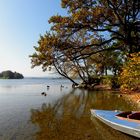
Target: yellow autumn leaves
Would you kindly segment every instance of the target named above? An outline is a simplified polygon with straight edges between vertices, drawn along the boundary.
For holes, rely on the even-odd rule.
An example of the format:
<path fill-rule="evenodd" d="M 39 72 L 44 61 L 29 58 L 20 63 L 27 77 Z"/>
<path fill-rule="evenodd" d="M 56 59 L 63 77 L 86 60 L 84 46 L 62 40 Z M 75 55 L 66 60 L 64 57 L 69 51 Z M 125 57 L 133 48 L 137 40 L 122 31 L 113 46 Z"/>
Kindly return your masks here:
<path fill-rule="evenodd" d="M 128 89 L 134 91 L 132 90 L 137 90 L 140 86 L 140 52 L 138 53 L 131 54 L 131 56 L 127 62 L 124 66 L 122 70 L 122 72 L 120 76 L 120 81 L 122 85 L 121 84 L 121 89 L 123 90 Z"/>

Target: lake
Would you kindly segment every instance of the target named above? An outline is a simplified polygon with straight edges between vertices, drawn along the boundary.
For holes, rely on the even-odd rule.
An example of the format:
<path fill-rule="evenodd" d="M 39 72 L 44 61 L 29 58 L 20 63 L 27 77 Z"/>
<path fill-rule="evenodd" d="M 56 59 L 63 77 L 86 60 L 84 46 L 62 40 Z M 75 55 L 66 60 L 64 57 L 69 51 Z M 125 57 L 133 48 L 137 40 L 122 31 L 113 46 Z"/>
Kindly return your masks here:
<path fill-rule="evenodd" d="M 26 78 L 21 80 L 0 80 L 0 140 L 107 140 L 131 140 L 136 139 L 117 131 L 107 126 L 90 115 L 90 108 L 96 109 L 119 110 L 138 110 L 138 107 L 127 102 L 123 98 L 119 97 L 116 92 L 100 91 L 92 91 L 76 89 L 72 89 L 71 83 L 68 80 L 62 79 L 32 78 Z M 46 96 L 42 95 L 42 91 L 46 93 Z"/>

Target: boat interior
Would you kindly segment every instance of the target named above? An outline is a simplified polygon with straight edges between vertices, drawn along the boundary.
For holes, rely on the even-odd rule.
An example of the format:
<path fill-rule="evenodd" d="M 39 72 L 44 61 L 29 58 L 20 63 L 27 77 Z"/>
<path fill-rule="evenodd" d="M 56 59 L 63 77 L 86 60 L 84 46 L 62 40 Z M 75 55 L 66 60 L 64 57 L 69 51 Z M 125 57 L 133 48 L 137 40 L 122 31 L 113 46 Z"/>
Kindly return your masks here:
<path fill-rule="evenodd" d="M 136 112 L 128 111 L 126 112 L 122 112 L 116 115 L 117 117 L 128 118 L 129 119 L 140 120 L 140 112 Z"/>

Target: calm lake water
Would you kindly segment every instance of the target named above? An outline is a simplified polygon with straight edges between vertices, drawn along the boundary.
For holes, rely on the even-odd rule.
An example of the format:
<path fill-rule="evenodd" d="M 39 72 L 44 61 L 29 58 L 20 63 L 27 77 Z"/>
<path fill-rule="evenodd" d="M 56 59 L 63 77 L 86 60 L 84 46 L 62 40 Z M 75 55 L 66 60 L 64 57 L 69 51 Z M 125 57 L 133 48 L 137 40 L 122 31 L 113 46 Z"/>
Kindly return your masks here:
<path fill-rule="evenodd" d="M 120 98 L 116 92 L 87 91 L 88 90 L 72 89 L 71 84 L 68 80 L 60 79 L 43 79 L 35 78 L 31 79 L 27 79 L 17 80 L 0 80 L 0 140 L 132 140 L 137 139 L 119 132 L 107 126 L 91 116 L 90 111 L 91 108 L 96 109 L 119 110 L 139 110 L 139 108 L 127 102 L 122 98 Z M 40 94 L 45 91 L 48 94 L 45 96 Z M 48 84 L 50 87 L 46 88 Z M 65 87 L 61 87 L 62 84 Z"/>

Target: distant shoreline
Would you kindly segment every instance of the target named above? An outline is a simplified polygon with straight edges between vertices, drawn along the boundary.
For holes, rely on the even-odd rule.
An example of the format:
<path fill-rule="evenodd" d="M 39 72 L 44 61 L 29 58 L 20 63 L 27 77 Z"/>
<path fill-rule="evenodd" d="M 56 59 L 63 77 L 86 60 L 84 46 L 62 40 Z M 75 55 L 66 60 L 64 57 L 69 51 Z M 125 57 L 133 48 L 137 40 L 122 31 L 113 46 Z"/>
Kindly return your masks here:
<path fill-rule="evenodd" d="M 0 74 L 0 79 L 23 79 L 24 77 L 21 73 L 15 72 L 10 71 L 12 70 L 5 70 L 7 71 L 2 71 Z"/>

